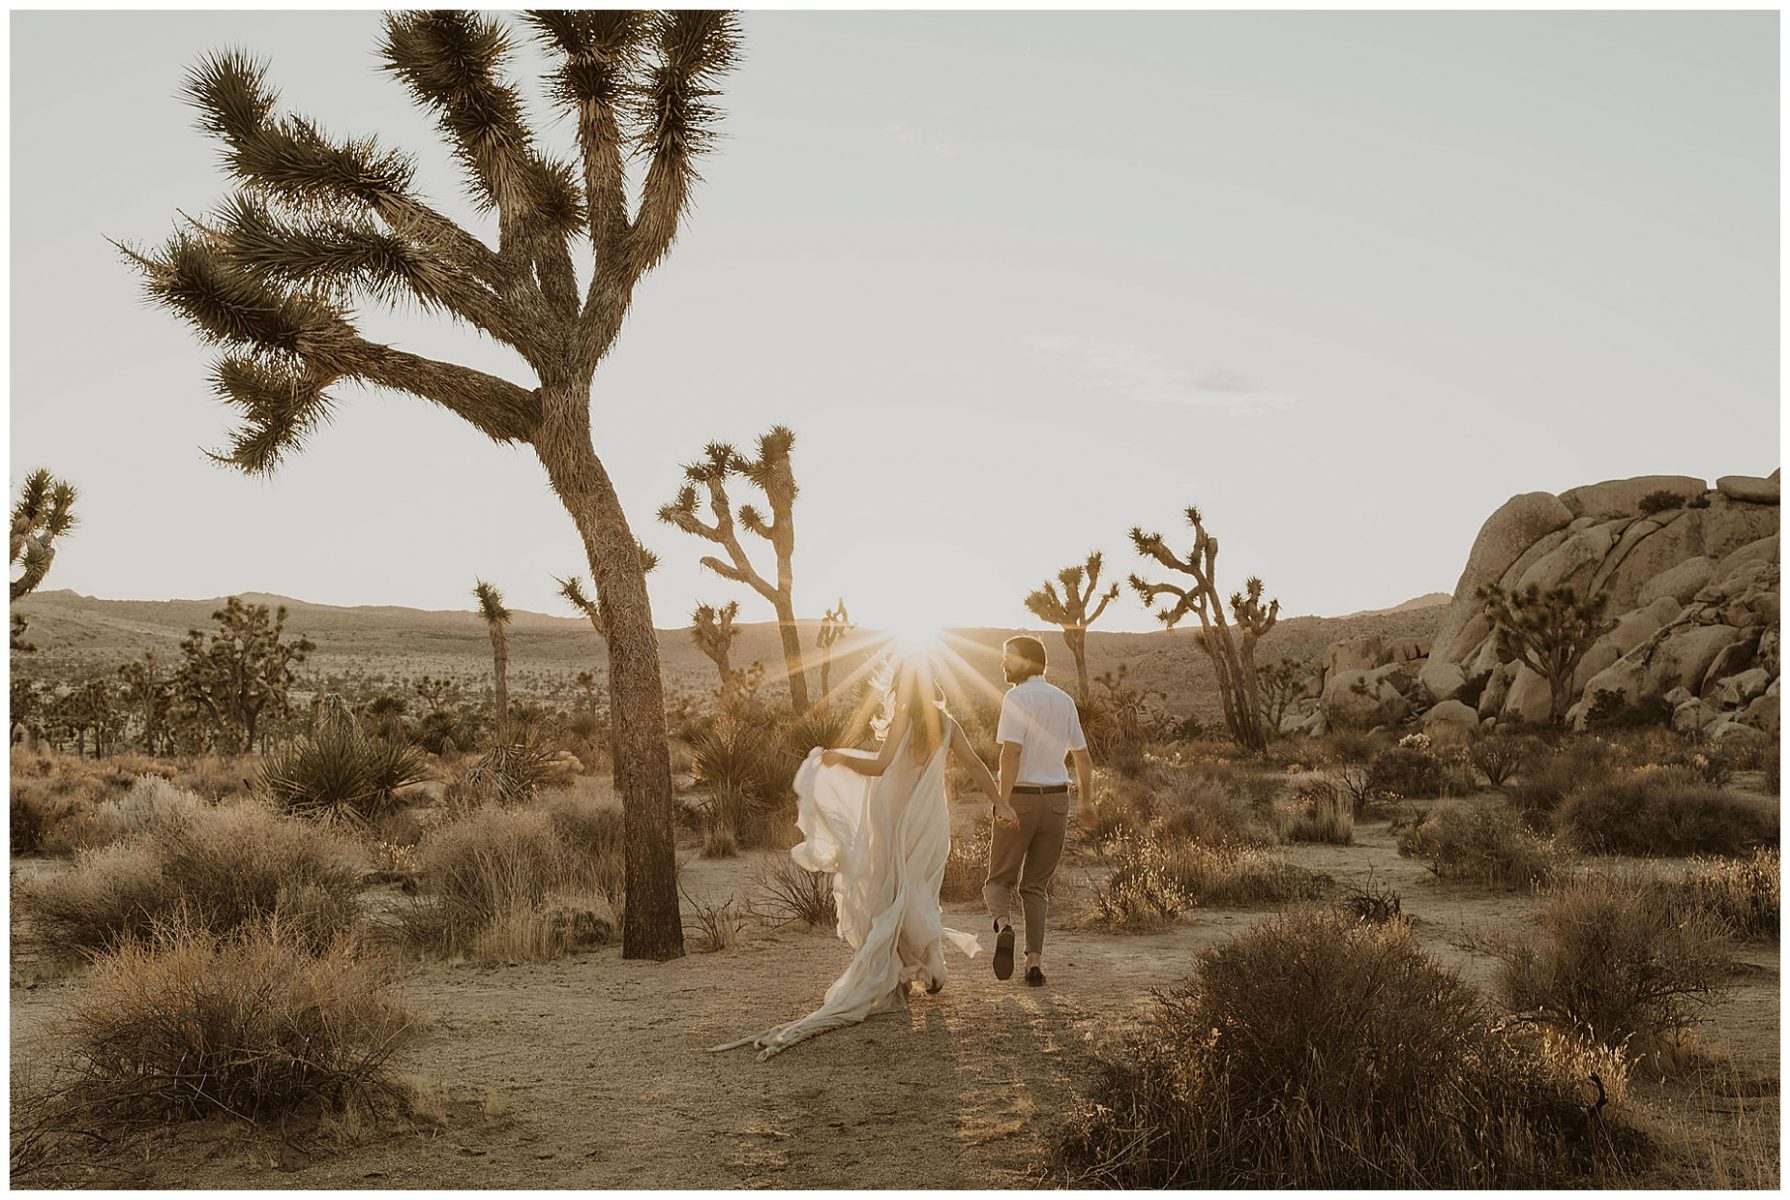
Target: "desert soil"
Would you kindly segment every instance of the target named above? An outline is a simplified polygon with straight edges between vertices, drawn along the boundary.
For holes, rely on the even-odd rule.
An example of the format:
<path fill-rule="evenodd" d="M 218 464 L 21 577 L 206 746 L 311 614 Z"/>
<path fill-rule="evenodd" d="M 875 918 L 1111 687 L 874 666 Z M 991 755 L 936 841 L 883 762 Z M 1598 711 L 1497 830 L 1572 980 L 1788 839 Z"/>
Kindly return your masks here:
<path fill-rule="evenodd" d="M 145 1138 L 93 1179 L 157 1187 L 404 1188 L 1006 1188 L 1038 1186 L 1055 1128 L 1092 1072 L 1095 1050 L 1147 1013 L 1151 990 L 1183 981 L 1198 951 L 1264 917 L 1266 910 L 1198 910 L 1166 933 L 1138 936 L 1051 929 L 1043 989 L 993 979 L 986 950 L 993 945 L 978 903 L 948 903 L 946 924 L 980 932 L 985 953 L 972 961 L 951 954 L 951 976 L 942 993 L 802 1044 L 761 1065 L 749 1047 L 717 1055 L 706 1048 L 810 1011 L 850 956 L 828 930 L 751 927 L 737 947 L 662 964 L 624 961 L 613 946 L 548 964 L 424 964 L 411 970 L 404 988 L 427 1026 L 399 1058 L 400 1070 L 442 1093 L 445 1122 L 330 1139 L 250 1137 L 221 1120 Z M 1480 986 L 1489 983 L 1492 961 L 1459 945 L 1470 932 L 1520 922 L 1531 901 L 1521 892 L 1434 881 L 1420 863 L 1398 856 L 1387 824 L 1358 825 L 1355 846 L 1281 848 L 1294 861 L 1350 881 L 1372 880 L 1398 889 L 1426 947 Z M 1777 1140 L 1779 958 L 1776 946 L 1744 947 L 1731 1001 L 1714 1009 L 1701 1032 L 1751 1078 L 1765 1124 L 1736 1128 L 1731 1110 L 1707 1114 L 1715 1137 Z M 47 1024 L 79 984 L 79 974 L 43 974 L 15 959 L 10 1000 L 14 1068 L 55 1050 Z M 759 855 L 709 862 L 688 851 L 686 888 L 712 901 L 749 894 Z M 1089 867 L 1071 861 L 1058 876 L 1058 913 L 1077 909 Z"/>

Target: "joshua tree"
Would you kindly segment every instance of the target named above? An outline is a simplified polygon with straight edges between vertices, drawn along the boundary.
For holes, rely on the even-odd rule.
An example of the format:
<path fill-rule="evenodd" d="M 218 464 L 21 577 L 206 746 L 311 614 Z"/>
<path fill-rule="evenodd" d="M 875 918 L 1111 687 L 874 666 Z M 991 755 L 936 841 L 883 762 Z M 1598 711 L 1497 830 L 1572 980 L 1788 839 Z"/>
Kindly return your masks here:
<path fill-rule="evenodd" d="M 737 690 L 740 684 L 737 674 L 730 666 L 731 647 L 739 631 L 733 625 L 739 609 L 738 601 L 732 601 L 718 609 L 708 604 L 699 605 L 692 613 L 692 623 L 689 631 L 693 642 L 717 667 L 720 678 L 720 692 L 724 698 Z"/>
<path fill-rule="evenodd" d="M 121 681 L 124 699 L 139 705 L 143 722 L 143 744 L 145 752 L 153 755 L 159 753 L 169 700 L 169 681 L 160 673 L 156 652 L 150 649 L 139 659 L 118 665 L 116 673 Z"/>
<path fill-rule="evenodd" d="M 297 668 L 316 647 L 307 637 L 285 642 L 282 638 L 287 611 L 282 605 L 272 615 L 265 605 L 248 605 L 234 595 L 211 618 L 219 623 L 209 640 L 197 629 L 191 630 L 179 646 L 184 659 L 172 681 L 177 694 L 191 706 L 208 714 L 224 740 L 238 750 L 252 750 L 263 715 L 285 711 Z"/>
<path fill-rule="evenodd" d="M 572 606 L 584 614 L 607 646 L 610 640 L 610 623 L 603 595 L 599 590 L 594 598 L 586 593 L 582 579 L 579 575 L 574 574 L 562 579 L 555 576 L 555 581 L 559 586 L 559 594 Z M 659 557 L 643 544 L 636 542 L 636 551 L 643 576 L 652 572 L 659 564 Z"/>
<path fill-rule="evenodd" d="M 1118 596 L 1120 588 L 1116 582 L 1099 594 L 1098 602 L 1090 614 L 1088 607 L 1099 591 L 1099 578 L 1103 563 L 1102 553 L 1090 552 L 1083 564 L 1069 566 L 1058 572 L 1057 580 L 1062 586 L 1062 595 L 1058 594 L 1056 584 L 1049 581 L 1026 597 L 1025 604 L 1029 611 L 1042 620 L 1061 627 L 1066 642 L 1076 662 L 1079 703 L 1086 710 L 1091 698 L 1086 659 L 1086 629 L 1100 617 L 1110 602 Z"/>
<path fill-rule="evenodd" d="M 10 600 L 15 602 L 35 590 L 44 579 L 56 552 L 55 541 L 77 524 L 72 508 L 76 495 L 74 487 L 65 481 L 56 479 L 46 469 L 39 469 L 28 475 L 12 511 L 9 563 L 14 568 L 22 568 L 22 573 L 10 583 Z M 22 637 L 29 623 L 15 612 L 11 616 L 10 650 L 29 653 L 36 649 Z"/>
<path fill-rule="evenodd" d="M 683 954 L 674 854 L 673 803 L 657 643 L 645 581 L 625 511 L 592 441 L 591 383 L 626 319 L 637 284 L 671 247 L 720 116 L 717 83 L 736 63 L 738 18 L 727 11 L 535 11 L 523 19 L 556 66 L 545 82 L 552 102 L 570 121 L 578 146 L 576 163 L 553 160 L 536 142 L 508 68 L 513 33 L 498 19 L 468 11 L 390 13 L 379 50 L 384 66 L 438 123 L 482 212 L 496 213 L 496 248 L 442 214 L 414 185 L 415 161 L 366 137 L 334 138 L 301 117 L 279 115 L 264 67 L 233 51 L 206 58 L 188 75 L 186 92 L 241 187 L 213 219 L 191 222 L 159 250 L 124 250 L 142 272 L 149 295 L 226 350 L 213 381 L 221 396 L 241 411 L 244 425 L 221 460 L 250 473 L 269 472 L 325 419 L 337 384 L 391 388 L 441 405 L 496 441 L 531 446 L 579 532 L 590 569 L 610 611 L 610 688 L 623 781 L 626 887 L 623 956 L 663 959 Z M 536 379 L 525 385 L 372 341 L 358 329 L 354 309 L 365 302 L 413 303 L 464 322 L 515 351 Z M 581 296 L 573 250 L 590 254 Z M 631 185 L 628 163 L 644 164 Z"/>
<path fill-rule="evenodd" d="M 1184 511 L 1196 538 L 1186 557 L 1176 557 L 1159 534 L 1133 527 L 1129 534 L 1137 552 L 1193 579 L 1193 586 L 1185 589 L 1170 582 L 1151 583 L 1132 573 L 1128 581 L 1146 605 L 1164 596 L 1174 597 L 1175 602 L 1156 611 L 1156 616 L 1170 629 L 1191 612 L 1199 618 L 1201 627 L 1195 639 L 1212 661 L 1219 684 L 1227 727 L 1234 740 L 1251 750 L 1266 748 L 1254 656 L 1255 644 L 1277 623 L 1279 599 L 1262 606 L 1263 582 L 1257 577 L 1248 578 L 1244 592 L 1233 592 L 1229 599 L 1232 615 L 1243 635 L 1240 648 L 1225 617 L 1216 581 L 1217 539 L 1206 532 L 1199 508 L 1191 506 Z"/>
<path fill-rule="evenodd" d="M 508 718 L 507 687 L 507 626 L 513 614 L 504 606 L 500 592 L 491 584 L 478 579 L 472 592 L 479 604 L 480 615 L 487 625 L 493 651 L 496 722 L 497 734 L 500 743 L 507 740 Z"/>
<path fill-rule="evenodd" d="M 778 619 L 792 706 L 799 713 L 809 708 L 803 657 L 793 605 L 791 560 L 794 548 L 793 507 L 798 491 L 789 459 L 795 436 L 787 427 L 776 426 L 758 439 L 758 458 L 744 460 L 729 444 L 713 443 L 705 448 L 703 460 L 685 467 L 686 481 L 672 502 L 660 508 L 658 519 L 723 547 L 729 562 L 708 555 L 700 563 L 725 578 L 748 586 L 772 604 Z M 772 585 L 753 567 L 737 537 L 734 509 L 725 489 L 728 477 L 741 475 L 763 492 L 770 507 L 770 520 L 752 504 L 738 509 L 738 524 L 772 544 L 776 561 L 776 585 Z M 714 523 L 704 523 L 698 515 L 698 484 L 706 488 Z"/>
<path fill-rule="evenodd" d="M 1283 657 L 1276 662 L 1262 666 L 1257 672 L 1262 706 L 1262 719 L 1269 737 L 1279 733 L 1290 703 L 1304 691 L 1306 667 L 1290 658 Z"/>
<path fill-rule="evenodd" d="M 836 608 L 827 611 L 817 632 L 817 644 L 820 654 L 819 678 L 822 704 L 831 705 L 830 676 L 833 649 L 854 626 L 850 622 L 842 596 L 838 601 Z"/>
<path fill-rule="evenodd" d="M 1550 692 L 1550 723 L 1560 724 L 1571 699 L 1571 684 L 1578 665 L 1589 648 L 1616 623 L 1603 618 L 1611 597 L 1603 590 L 1582 599 L 1573 587 L 1564 585 L 1545 590 L 1533 583 L 1519 591 L 1506 592 L 1495 583 L 1481 585 L 1476 594 L 1493 629 L 1498 655 L 1502 661 L 1519 660 L 1546 679 Z"/>

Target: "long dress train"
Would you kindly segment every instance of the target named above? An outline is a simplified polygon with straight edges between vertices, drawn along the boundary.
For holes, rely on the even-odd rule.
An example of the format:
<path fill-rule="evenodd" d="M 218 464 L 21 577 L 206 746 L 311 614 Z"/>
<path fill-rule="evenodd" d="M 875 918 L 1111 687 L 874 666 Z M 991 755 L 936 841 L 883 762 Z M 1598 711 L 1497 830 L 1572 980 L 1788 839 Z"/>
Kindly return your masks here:
<path fill-rule="evenodd" d="M 980 950 L 974 935 L 943 927 L 938 899 L 949 848 L 949 818 L 944 781 L 948 736 L 927 763 L 915 764 L 904 741 L 881 778 L 862 775 L 844 766 L 822 767 L 820 748 L 812 750 L 794 777 L 798 806 L 797 824 L 804 840 L 789 852 L 803 869 L 831 873 L 838 916 L 837 935 L 856 950 L 845 970 L 829 988 L 821 1007 L 798 1019 L 710 1049 L 720 1052 L 750 1043 L 760 1048 L 760 1062 L 807 1038 L 906 1004 L 906 985 L 913 981 L 936 991 L 947 979 L 942 947 L 948 942 L 970 958 Z"/>

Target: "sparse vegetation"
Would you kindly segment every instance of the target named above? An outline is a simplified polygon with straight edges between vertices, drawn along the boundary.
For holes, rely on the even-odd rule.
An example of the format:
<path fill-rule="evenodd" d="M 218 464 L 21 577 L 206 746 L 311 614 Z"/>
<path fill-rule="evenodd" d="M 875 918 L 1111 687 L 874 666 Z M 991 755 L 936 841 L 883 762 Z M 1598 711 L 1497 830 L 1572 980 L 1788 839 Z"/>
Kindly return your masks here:
<path fill-rule="evenodd" d="M 1742 854 L 1777 839 L 1776 815 L 1760 804 L 1705 784 L 1680 767 L 1645 767 L 1620 772 L 1580 785 L 1565 798 L 1554 816 L 1557 829 L 1574 847 L 1586 853 L 1664 855 L 1707 854 Z"/>
<path fill-rule="evenodd" d="M 1196 981 L 1157 996 L 1157 1008 L 1144 1032 L 1106 1059 L 1098 1079 L 1059 1137 L 1056 1165 L 1065 1183 L 1108 1188 L 1553 1186 L 1596 1180 L 1642 1151 L 1642 1141 L 1619 1122 L 1625 1071 L 1616 1057 L 1497 1023 L 1477 993 L 1422 952 L 1405 922 L 1370 924 L 1342 914 L 1303 910 L 1275 917 L 1201 954 Z M 1594 1070 L 1617 1105 L 1599 1104 L 1586 1081 Z"/>
<path fill-rule="evenodd" d="M 831 876 L 799 867 L 786 856 L 778 855 L 753 875 L 759 894 L 749 904 L 752 909 L 774 922 L 800 921 L 811 927 L 830 927 L 837 923 L 838 917 Z"/>
<path fill-rule="evenodd" d="M 1427 858 L 1431 869 L 1438 877 L 1519 886 L 1538 884 L 1552 878 L 1557 868 L 1558 854 L 1549 842 L 1527 831 L 1506 806 L 1458 801 L 1442 801 L 1397 829 L 1397 847 L 1402 856 Z"/>

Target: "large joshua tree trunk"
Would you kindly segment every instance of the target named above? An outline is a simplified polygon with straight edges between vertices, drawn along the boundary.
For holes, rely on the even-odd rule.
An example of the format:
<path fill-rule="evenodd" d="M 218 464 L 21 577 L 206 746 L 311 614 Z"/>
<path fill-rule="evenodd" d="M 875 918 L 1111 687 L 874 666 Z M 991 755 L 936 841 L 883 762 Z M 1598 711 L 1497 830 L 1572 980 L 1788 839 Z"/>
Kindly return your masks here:
<path fill-rule="evenodd" d="M 645 581 L 646 569 L 618 497 L 577 418 L 588 414 L 589 396 L 572 393 L 563 404 L 546 395 L 544 429 L 536 447 L 552 484 L 579 530 L 603 608 L 610 659 L 609 675 L 611 738 L 616 787 L 623 800 L 626 873 L 623 924 L 624 957 L 663 959 L 683 954 L 674 847 L 674 809 L 657 638 Z"/>
<path fill-rule="evenodd" d="M 490 635 L 494 660 L 494 691 L 497 735 L 500 742 L 506 741 L 508 733 L 507 682 L 507 636 L 501 624 L 493 622 L 490 626 Z"/>

